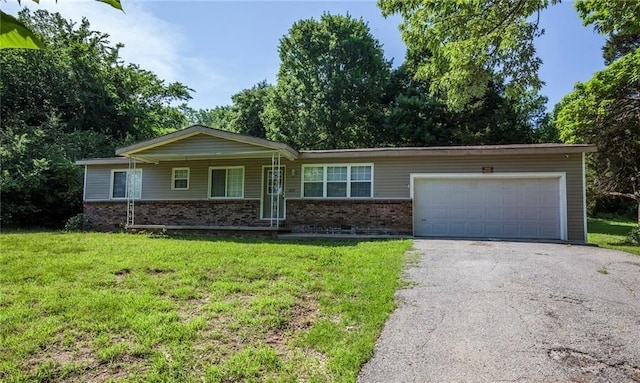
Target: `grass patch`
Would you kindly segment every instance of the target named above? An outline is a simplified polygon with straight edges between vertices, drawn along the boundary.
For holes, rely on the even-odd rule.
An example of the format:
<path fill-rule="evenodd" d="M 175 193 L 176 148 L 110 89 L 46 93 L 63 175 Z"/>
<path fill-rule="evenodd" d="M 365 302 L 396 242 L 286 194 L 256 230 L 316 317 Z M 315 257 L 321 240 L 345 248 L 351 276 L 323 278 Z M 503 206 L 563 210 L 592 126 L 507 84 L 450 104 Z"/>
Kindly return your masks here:
<path fill-rule="evenodd" d="M 375 342 L 387 317 L 394 307 L 394 291 L 401 286 L 400 276 L 410 241 L 358 242 L 274 242 L 270 241 L 160 238 L 125 234 L 35 232 L 0 235 L 0 382 L 42 381 L 68 381 L 73 382 L 119 380 L 135 381 L 276 382 L 354 382 L 362 365 L 372 354 Z"/>
<path fill-rule="evenodd" d="M 636 221 L 623 218 L 612 217 L 610 218 L 588 218 L 588 241 L 603 247 L 622 251 L 638 255 L 640 255 L 640 246 L 629 243 L 627 237 L 633 228 L 638 226 Z"/>

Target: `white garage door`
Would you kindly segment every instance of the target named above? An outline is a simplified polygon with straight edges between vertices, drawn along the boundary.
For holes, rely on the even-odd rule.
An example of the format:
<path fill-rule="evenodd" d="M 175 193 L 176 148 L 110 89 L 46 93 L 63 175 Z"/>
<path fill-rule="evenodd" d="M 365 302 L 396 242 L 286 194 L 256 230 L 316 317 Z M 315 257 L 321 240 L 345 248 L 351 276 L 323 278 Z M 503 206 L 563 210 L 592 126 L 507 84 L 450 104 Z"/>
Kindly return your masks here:
<path fill-rule="evenodd" d="M 414 178 L 414 231 L 416 236 L 438 236 L 488 238 L 523 238 L 564 239 L 563 230 L 561 187 L 561 177 L 520 177 L 482 177 L 472 178 Z"/>

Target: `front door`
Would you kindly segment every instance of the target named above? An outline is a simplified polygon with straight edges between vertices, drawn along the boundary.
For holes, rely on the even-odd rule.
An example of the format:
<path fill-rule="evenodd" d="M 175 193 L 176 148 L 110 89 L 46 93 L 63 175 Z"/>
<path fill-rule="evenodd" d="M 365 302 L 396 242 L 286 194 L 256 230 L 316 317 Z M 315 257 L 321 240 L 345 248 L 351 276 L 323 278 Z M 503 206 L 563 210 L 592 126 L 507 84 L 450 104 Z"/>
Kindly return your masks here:
<path fill-rule="evenodd" d="M 262 219 L 285 219 L 285 204 L 284 200 L 285 180 L 285 168 L 284 166 L 273 168 L 269 166 L 263 168 L 263 178 L 262 209 Z"/>

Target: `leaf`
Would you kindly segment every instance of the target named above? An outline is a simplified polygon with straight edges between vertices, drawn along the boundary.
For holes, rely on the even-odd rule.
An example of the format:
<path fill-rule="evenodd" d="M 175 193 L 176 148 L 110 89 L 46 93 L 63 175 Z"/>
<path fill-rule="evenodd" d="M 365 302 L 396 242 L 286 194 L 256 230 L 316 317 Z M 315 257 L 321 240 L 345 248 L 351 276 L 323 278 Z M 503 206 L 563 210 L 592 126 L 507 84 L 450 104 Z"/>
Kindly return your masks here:
<path fill-rule="evenodd" d="M 1 11 L 0 12 L 0 49 L 12 48 L 33 49 L 40 49 L 45 47 L 32 32 L 14 17 Z"/>
<path fill-rule="evenodd" d="M 96 1 L 105 3 L 113 7 L 122 11 L 124 11 L 122 7 L 121 2 L 120 0 L 96 0 Z"/>

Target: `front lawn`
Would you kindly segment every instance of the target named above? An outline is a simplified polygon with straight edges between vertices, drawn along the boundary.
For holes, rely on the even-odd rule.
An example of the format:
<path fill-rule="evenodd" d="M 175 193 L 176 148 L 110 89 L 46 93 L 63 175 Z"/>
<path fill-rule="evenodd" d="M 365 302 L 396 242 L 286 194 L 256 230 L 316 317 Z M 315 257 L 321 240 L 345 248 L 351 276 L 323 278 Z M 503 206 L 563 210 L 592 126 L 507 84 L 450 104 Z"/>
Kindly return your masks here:
<path fill-rule="evenodd" d="M 635 254 L 640 255 L 640 246 L 631 244 L 627 242 L 627 236 L 634 227 L 637 227 L 637 222 L 627 219 L 616 217 L 612 217 L 607 219 L 603 218 L 588 218 L 588 242 L 593 243 L 605 248 L 609 248 Z"/>
<path fill-rule="evenodd" d="M 394 292 L 400 285 L 405 252 L 410 246 L 410 241 L 363 242 L 279 242 L 274 241 L 155 238 L 142 235 L 112 234 L 23 233 L 0 234 L 0 382 L 40 381 L 114 381 L 297 382 L 354 382 L 362 364 L 372 355 L 374 344 L 387 317 L 394 307 Z"/>

